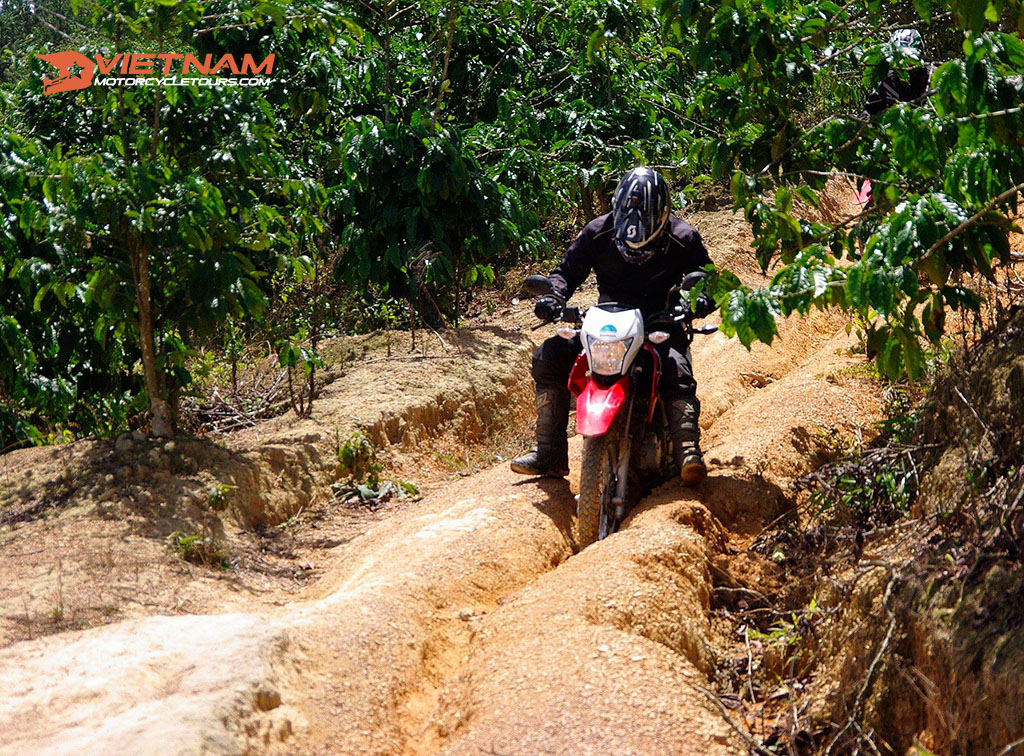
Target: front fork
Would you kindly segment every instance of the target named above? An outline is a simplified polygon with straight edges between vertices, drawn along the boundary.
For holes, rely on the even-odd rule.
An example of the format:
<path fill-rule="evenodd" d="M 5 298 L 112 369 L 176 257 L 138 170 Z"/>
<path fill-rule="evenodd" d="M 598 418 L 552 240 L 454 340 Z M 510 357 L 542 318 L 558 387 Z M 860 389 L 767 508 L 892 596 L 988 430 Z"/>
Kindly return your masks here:
<path fill-rule="evenodd" d="M 615 508 L 613 526 L 614 530 L 625 516 L 628 493 L 627 488 L 629 477 L 629 468 L 631 456 L 631 441 L 630 426 L 633 415 L 633 403 L 635 399 L 636 391 L 631 389 L 627 404 L 625 408 L 626 417 L 619 445 L 619 453 L 616 468 L 616 487 L 612 502 Z"/>

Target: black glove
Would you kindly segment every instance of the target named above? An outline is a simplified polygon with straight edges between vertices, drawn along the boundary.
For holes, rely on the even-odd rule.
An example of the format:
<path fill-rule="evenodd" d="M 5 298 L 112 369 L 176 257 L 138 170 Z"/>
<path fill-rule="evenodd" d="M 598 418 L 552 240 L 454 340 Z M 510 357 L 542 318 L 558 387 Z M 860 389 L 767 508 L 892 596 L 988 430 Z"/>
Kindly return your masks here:
<path fill-rule="evenodd" d="M 692 308 L 688 293 L 684 292 L 681 298 L 680 307 L 682 312 L 690 315 L 694 318 L 704 318 L 713 312 L 716 308 L 714 304 L 708 296 L 707 293 L 702 291 L 697 297 L 696 306 Z"/>
<path fill-rule="evenodd" d="M 539 297 L 535 303 L 534 314 L 540 319 L 546 321 L 553 321 L 559 318 L 562 314 L 565 302 L 564 297 L 558 294 L 550 294 Z"/>
<path fill-rule="evenodd" d="M 714 303 L 708 295 L 707 292 L 702 291 L 697 300 L 694 310 L 694 316 L 697 318 L 704 318 L 706 317 L 715 311 L 716 307 Z"/>

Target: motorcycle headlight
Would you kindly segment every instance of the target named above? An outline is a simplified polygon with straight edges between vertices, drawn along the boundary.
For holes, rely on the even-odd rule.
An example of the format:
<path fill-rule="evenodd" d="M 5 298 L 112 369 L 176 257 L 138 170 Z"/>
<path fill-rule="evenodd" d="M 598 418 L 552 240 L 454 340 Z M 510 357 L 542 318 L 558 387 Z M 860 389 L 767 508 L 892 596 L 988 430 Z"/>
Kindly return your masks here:
<path fill-rule="evenodd" d="M 615 341 L 601 341 L 590 337 L 589 342 L 589 351 L 590 369 L 594 372 L 601 375 L 617 375 L 622 373 L 624 359 L 632 343 L 632 338 Z"/>

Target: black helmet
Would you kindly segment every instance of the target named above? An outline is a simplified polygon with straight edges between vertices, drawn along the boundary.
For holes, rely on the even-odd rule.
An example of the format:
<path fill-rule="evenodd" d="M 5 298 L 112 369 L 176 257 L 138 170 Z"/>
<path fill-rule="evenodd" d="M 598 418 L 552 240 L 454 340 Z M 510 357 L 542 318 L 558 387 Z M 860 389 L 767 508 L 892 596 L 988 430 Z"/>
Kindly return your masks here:
<path fill-rule="evenodd" d="M 632 263 L 643 263 L 663 246 L 660 238 L 670 211 L 670 201 L 667 183 L 657 172 L 642 166 L 631 170 L 622 178 L 615 191 L 612 203 L 614 227 L 614 242 L 625 260 Z"/>
<path fill-rule="evenodd" d="M 912 28 L 896 29 L 891 35 L 889 43 L 902 47 L 910 48 L 919 52 L 923 52 L 923 40 L 919 30 Z"/>

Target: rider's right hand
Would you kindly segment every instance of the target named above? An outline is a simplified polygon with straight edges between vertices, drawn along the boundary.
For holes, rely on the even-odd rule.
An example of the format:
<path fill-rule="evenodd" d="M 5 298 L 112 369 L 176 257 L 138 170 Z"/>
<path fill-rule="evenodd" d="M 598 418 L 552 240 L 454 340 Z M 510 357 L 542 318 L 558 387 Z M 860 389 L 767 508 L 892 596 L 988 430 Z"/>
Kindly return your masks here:
<path fill-rule="evenodd" d="M 550 294 L 539 297 L 535 303 L 534 314 L 540 319 L 546 321 L 553 321 L 559 318 L 562 314 L 565 302 L 564 298 L 556 294 Z"/>

